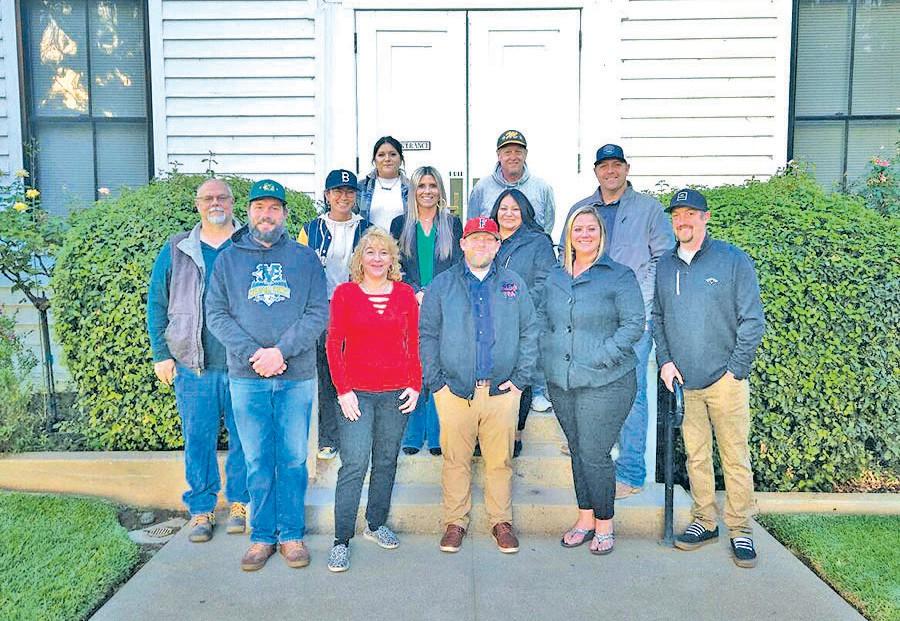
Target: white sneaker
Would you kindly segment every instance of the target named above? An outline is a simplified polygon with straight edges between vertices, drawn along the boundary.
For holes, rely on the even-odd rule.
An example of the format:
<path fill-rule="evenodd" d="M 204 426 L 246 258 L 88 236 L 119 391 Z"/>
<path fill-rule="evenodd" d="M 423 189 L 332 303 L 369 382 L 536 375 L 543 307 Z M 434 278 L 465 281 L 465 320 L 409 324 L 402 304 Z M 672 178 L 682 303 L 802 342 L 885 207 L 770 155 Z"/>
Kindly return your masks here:
<path fill-rule="evenodd" d="M 531 409 L 536 412 L 545 412 L 549 411 L 552 407 L 552 403 L 543 395 L 535 395 L 532 400 Z"/>

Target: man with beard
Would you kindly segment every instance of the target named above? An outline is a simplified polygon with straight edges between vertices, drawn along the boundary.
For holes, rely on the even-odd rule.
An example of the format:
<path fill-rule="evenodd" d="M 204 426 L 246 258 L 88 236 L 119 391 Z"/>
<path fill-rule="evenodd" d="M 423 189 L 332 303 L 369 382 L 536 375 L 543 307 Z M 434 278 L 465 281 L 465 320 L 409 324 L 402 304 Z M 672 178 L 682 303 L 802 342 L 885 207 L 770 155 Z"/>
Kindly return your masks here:
<path fill-rule="evenodd" d="M 225 347 L 210 332 L 203 315 L 204 300 L 215 260 L 231 243 L 231 237 L 238 223 L 232 218 L 234 198 L 230 186 L 220 179 L 209 179 L 200 185 L 196 193 L 195 204 L 201 220 L 191 231 L 173 235 L 162 248 L 154 264 L 148 291 L 147 322 L 155 374 L 165 385 L 173 385 L 184 438 L 185 477 L 189 488 L 182 496 L 191 516 L 189 538 L 193 543 L 211 540 L 215 523 L 214 511 L 221 486 L 216 452 L 220 425 L 223 418 L 228 432 L 228 456 L 225 464 L 226 498 L 231 504 L 226 530 L 230 534 L 246 532 L 246 505 L 249 501 L 243 450 L 234 424 L 227 372 Z"/>
<path fill-rule="evenodd" d="M 248 211 L 249 225 L 232 235 L 232 245 L 218 258 L 207 301 L 207 322 L 212 333 L 225 344 L 234 416 L 246 457 L 251 508 L 252 544 L 240 561 L 243 571 L 260 570 L 278 546 L 289 568 L 309 565 L 309 553 L 303 541 L 305 533 L 304 503 L 308 477 L 306 465 L 309 422 L 316 389 L 316 341 L 325 327 L 328 312 L 325 273 L 315 252 L 291 239 L 283 229 L 288 209 L 282 184 L 266 179 L 255 183 L 250 190 Z"/>
<path fill-rule="evenodd" d="M 441 427 L 440 444 L 443 451 L 442 488 L 445 531 L 439 547 L 443 552 L 458 552 L 468 526 L 471 503 L 471 474 L 473 453 L 477 440 L 484 460 L 484 494 L 486 509 L 498 549 L 504 553 L 516 553 L 520 546 L 512 527 L 512 459 L 521 391 L 533 381 L 538 350 L 535 311 L 525 283 L 516 273 L 492 262 L 501 245 L 498 224 L 487 217 L 475 217 L 467 222 L 460 243 L 465 259 L 436 276 L 426 291 L 420 313 L 420 353 L 428 389 L 433 393 Z"/>
<path fill-rule="evenodd" d="M 682 428 L 693 506 L 693 521 L 675 541 L 675 547 L 684 550 L 693 550 L 718 539 L 717 511 L 712 453 L 712 434 L 716 435 L 726 487 L 724 521 L 729 530 L 734 562 L 740 567 L 755 567 L 757 557 L 752 538 L 751 518 L 753 481 L 748 442 L 750 423 L 748 378 L 755 353 L 764 333 L 765 323 L 757 278 L 752 261 L 743 251 L 728 243 L 710 238 L 706 229 L 710 214 L 705 197 L 695 190 L 683 189 L 675 193 L 668 208 L 678 243 L 675 248 L 662 256 L 658 263 L 653 313 L 653 331 L 661 377 L 670 392 L 676 379 L 684 386 L 685 414 Z"/>

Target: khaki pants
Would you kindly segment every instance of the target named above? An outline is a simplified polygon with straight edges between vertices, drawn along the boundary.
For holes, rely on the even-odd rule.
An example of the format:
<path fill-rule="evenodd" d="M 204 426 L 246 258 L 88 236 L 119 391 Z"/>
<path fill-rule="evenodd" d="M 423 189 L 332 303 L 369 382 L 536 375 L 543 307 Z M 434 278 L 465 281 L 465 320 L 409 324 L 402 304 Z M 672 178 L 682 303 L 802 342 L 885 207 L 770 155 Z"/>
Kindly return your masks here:
<path fill-rule="evenodd" d="M 731 537 L 752 534 L 750 519 L 753 499 L 753 481 L 748 442 L 750 421 L 749 404 L 749 385 L 747 380 L 736 380 L 727 374 L 707 388 L 696 390 L 685 390 L 685 413 L 682 430 L 687 456 L 687 468 L 693 500 L 692 514 L 694 519 L 710 531 L 717 526 L 717 512 L 712 453 L 712 432 L 716 435 L 726 486 L 726 499 L 723 518 Z"/>
<path fill-rule="evenodd" d="M 442 483 L 444 525 L 454 524 L 468 529 L 471 500 L 472 459 L 476 440 L 480 444 L 485 470 L 484 492 L 486 509 L 491 525 L 501 522 L 512 522 L 511 486 L 512 482 L 512 458 L 518 414 L 519 394 L 507 393 L 490 397 L 488 387 L 477 387 L 472 401 L 457 397 L 446 387 L 433 394 L 440 424 L 440 443 L 443 454 Z"/>

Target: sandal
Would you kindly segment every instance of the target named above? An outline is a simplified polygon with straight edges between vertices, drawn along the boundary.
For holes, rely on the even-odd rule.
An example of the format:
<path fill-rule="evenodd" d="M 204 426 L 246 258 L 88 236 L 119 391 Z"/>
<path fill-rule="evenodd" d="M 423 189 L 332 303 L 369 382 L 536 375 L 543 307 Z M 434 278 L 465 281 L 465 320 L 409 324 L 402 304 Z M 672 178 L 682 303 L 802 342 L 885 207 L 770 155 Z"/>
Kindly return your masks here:
<path fill-rule="evenodd" d="M 590 550 L 591 554 L 598 555 L 605 555 L 609 554 L 613 551 L 615 542 L 615 533 L 606 534 L 598 533 L 594 535 Z M 601 546 L 605 546 L 609 541 L 609 547 L 600 548 Z M 593 547 L 595 542 L 598 547 Z"/>
<path fill-rule="evenodd" d="M 563 535 L 560 541 L 561 546 L 567 548 L 574 548 L 582 545 L 593 537 L 595 532 L 594 529 L 585 529 L 574 527 L 572 527 Z M 565 538 L 573 536 L 571 535 L 580 535 L 581 539 L 576 542 L 578 543 L 567 543 Z"/>

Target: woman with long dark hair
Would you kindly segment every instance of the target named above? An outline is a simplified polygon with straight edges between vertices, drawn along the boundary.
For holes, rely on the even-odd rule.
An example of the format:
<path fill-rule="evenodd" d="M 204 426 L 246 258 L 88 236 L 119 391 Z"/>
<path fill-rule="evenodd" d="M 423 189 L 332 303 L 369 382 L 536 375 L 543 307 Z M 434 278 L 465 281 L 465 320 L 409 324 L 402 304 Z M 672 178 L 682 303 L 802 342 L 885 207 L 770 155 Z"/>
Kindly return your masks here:
<path fill-rule="evenodd" d="M 412 286 L 420 304 L 426 288 L 435 276 L 458 262 L 463 257 L 459 241 L 462 236 L 462 226 L 458 218 L 450 212 L 442 177 L 434 167 L 424 166 L 415 170 L 410 179 L 410 190 L 404 214 L 395 218 L 391 225 L 391 233 L 398 241 L 400 249 L 400 260 L 404 282 Z M 402 445 L 407 454 L 417 454 L 425 441 L 432 455 L 441 455 L 438 418 L 432 395 L 421 395 L 416 412 L 411 415 Z"/>
<path fill-rule="evenodd" d="M 562 267 L 553 268 L 547 277 L 537 312 L 542 330 L 540 340 L 541 357 L 554 410 L 569 444 L 575 489 L 579 512 L 576 523 L 561 537 L 562 547 L 576 547 L 590 540 L 590 553 L 602 555 L 612 552 L 615 540 L 613 525 L 615 486 L 615 464 L 609 455 L 636 395 L 635 355 L 633 349 L 644 328 L 644 306 L 639 286 L 632 270 L 610 259 L 605 252 L 607 241 L 603 221 L 592 205 L 574 210 L 568 219 Z"/>
<path fill-rule="evenodd" d="M 372 158 L 373 170 L 358 183 L 359 199 L 359 214 L 372 224 L 388 231 L 394 218 L 404 213 L 408 198 L 409 182 L 403 172 L 404 157 L 401 143 L 392 136 L 383 136 L 376 141 L 373 149 Z"/>
<path fill-rule="evenodd" d="M 519 189 L 506 189 L 498 196 L 489 216 L 498 223 L 501 239 L 501 246 L 494 260 L 497 265 L 511 269 L 520 275 L 527 286 L 532 299 L 536 301 L 542 297 L 544 285 L 548 272 L 558 264 L 552 240 L 536 221 L 534 209 L 528 198 Z M 521 438 L 532 403 L 533 387 L 529 386 L 523 388 L 520 400 L 518 425 L 513 456 L 517 457 L 523 448 Z"/>

